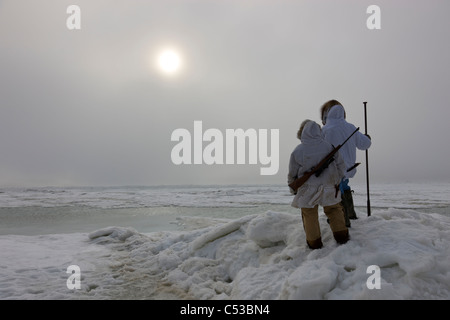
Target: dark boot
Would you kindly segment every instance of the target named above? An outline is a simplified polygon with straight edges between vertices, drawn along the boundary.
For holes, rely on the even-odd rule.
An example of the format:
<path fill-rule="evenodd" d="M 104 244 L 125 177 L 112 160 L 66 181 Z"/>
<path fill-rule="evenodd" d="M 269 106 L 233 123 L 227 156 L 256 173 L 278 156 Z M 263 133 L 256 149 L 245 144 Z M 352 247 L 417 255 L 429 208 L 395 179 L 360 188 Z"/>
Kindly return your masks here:
<path fill-rule="evenodd" d="M 353 191 L 352 190 L 348 190 L 344 193 L 346 193 L 346 197 L 348 197 L 349 207 L 349 219 L 353 219 L 354 220 L 358 219 L 358 218 L 354 209 L 354 205 L 352 195 Z"/>
<path fill-rule="evenodd" d="M 354 209 L 354 207 L 352 195 L 352 190 L 348 189 L 349 190 L 345 190 L 341 197 L 342 199 L 342 204 L 344 208 L 346 215 L 348 215 L 348 219 L 357 219 L 356 213 Z"/>
<path fill-rule="evenodd" d="M 348 229 L 346 230 L 338 231 L 333 233 L 333 235 L 337 243 L 341 244 L 345 244 L 349 239 L 349 234 Z"/>
<path fill-rule="evenodd" d="M 347 209 L 346 204 L 343 197 L 342 198 L 341 204 L 343 209 L 345 222 L 346 227 L 349 228 L 351 227 L 351 223 L 349 219 L 348 208 Z"/>
<path fill-rule="evenodd" d="M 309 241 L 307 240 L 308 247 L 311 249 L 318 249 L 322 248 L 323 244 L 322 243 L 321 238 L 318 238 L 318 239 L 311 241 Z"/>

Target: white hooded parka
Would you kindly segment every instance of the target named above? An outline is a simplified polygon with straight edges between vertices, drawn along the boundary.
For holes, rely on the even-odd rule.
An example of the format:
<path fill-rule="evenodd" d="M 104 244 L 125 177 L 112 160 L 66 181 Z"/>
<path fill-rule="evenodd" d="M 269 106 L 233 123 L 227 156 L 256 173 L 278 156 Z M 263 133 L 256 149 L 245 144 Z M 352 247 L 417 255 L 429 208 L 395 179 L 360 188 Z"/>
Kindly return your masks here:
<path fill-rule="evenodd" d="M 327 116 L 326 123 L 323 128 L 322 128 L 325 140 L 335 146 L 343 143 L 357 128 L 353 124 L 349 123 L 345 120 L 345 113 L 344 108 L 340 105 L 331 106 Z M 339 151 L 345 163 L 346 168 L 345 173 L 345 178 L 351 178 L 355 176 L 356 172 L 356 168 L 355 168 L 348 172 L 346 170 L 354 165 L 356 160 L 356 149 L 365 150 L 371 146 L 371 140 L 364 134 L 358 131 L 342 147 Z"/>
<path fill-rule="evenodd" d="M 336 189 L 344 175 L 345 168 L 345 164 L 338 151 L 335 155 L 335 160 L 322 173 L 319 177 L 313 175 L 298 189 L 291 206 L 298 208 L 312 208 L 317 205 L 326 206 L 331 206 L 341 201 L 340 191 Z M 292 182 L 316 165 L 333 150 L 333 146 L 325 140 L 320 126 L 315 121 L 309 121 L 305 125 L 300 138 L 301 142 L 294 150 L 291 154 L 289 163 L 288 184 Z"/>

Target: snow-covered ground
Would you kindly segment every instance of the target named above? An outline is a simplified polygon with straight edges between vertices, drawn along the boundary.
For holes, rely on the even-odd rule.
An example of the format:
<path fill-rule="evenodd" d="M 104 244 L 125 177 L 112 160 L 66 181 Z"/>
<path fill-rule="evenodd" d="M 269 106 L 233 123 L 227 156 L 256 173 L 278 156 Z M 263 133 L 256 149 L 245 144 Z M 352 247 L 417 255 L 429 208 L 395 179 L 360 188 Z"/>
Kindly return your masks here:
<path fill-rule="evenodd" d="M 450 218 L 441 214 L 425 213 L 420 210 L 390 208 L 373 210 L 371 217 L 362 216 L 352 222 L 351 239 L 346 245 L 336 245 L 323 213 L 320 218 L 324 248 L 314 251 L 307 248 L 299 214 L 268 211 L 232 219 L 225 219 L 189 216 L 180 218 L 185 230 L 159 231 L 145 234 L 128 227 L 107 227 L 88 233 L 74 233 L 47 235 L 0 235 L 0 299 L 450 299 Z M 80 267 L 80 289 L 68 289 L 67 280 L 73 275 L 66 271 L 72 264 Z M 371 266 L 379 266 L 379 272 L 373 270 Z M 371 289 L 379 281 L 380 287 Z"/>

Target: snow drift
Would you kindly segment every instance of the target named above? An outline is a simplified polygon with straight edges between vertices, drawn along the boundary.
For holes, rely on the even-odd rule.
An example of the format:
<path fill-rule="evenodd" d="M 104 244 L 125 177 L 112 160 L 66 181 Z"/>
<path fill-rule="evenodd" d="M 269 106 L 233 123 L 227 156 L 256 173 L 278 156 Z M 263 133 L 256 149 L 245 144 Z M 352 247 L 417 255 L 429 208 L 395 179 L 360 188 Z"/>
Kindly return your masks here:
<path fill-rule="evenodd" d="M 337 245 L 322 213 L 320 219 L 324 248 L 313 251 L 307 248 L 300 215 L 268 211 L 262 214 L 252 215 L 233 220 L 213 220 L 211 226 L 195 230 L 162 232 L 141 234 L 132 229 L 112 227 L 89 233 L 90 245 L 97 245 L 109 250 L 108 259 L 109 269 L 102 268 L 106 274 L 85 279 L 80 295 L 88 288 L 101 291 L 108 279 L 114 279 L 114 283 L 121 283 L 120 288 L 108 284 L 111 296 L 116 289 L 119 298 L 158 299 L 386 299 L 448 299 L 450 295 L 450 218 L 436 214 L 426 214 L 411 210 L 388 209 L 374 212 L 371 217 L 361 217 L 353 222 L 350 231 L 350 241 L 344 245 Z M 380 289 L 369 289 L 367 283 L 372 274 L 367 268 L 373 265 L 380 267 Z M 183 220 L 186 225 L 196 224 L 194 216 Z"/>

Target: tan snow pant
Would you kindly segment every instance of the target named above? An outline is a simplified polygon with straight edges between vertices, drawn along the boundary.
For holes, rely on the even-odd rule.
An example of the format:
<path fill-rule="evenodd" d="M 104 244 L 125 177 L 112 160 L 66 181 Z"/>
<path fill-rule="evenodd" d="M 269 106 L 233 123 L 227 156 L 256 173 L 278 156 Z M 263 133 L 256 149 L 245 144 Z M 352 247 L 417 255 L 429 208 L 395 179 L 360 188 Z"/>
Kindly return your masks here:
<path fill-rule="evenodd" d="M 308 246 L 313 249 L 317 249 L 322 247 L 321 234 L 318 216 L 318 204 L 313 208 L 301 208 L 303 224 L 306 235 L 306 238 Z M 348 234 L 348 230 L 346 226 L 343 209 L 340 203 L 324 207 L 324 211 L 329 220 L 329 224 L 335 239 L 338 243 L 342 244 L 347 242 L 349 237 Z"/>

